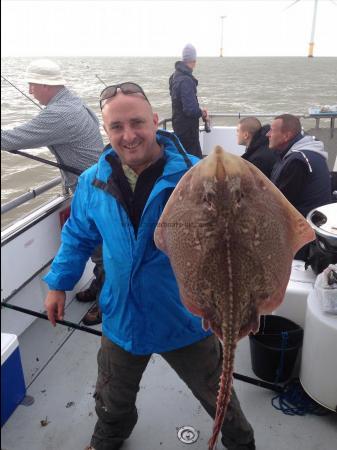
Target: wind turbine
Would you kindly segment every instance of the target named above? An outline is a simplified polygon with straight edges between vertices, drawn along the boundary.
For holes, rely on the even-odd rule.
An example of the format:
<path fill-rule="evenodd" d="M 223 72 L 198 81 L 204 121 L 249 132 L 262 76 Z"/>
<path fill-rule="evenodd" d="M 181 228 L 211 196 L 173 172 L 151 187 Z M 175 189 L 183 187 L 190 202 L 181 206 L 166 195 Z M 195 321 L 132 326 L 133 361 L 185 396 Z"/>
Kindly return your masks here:
<path fill-rule="evenodd" d="M 308 53 L 308 57 L 313 57 L 314 45 L 315 28 L 316 26 L 317 9 L 319 0 L 314 0 L 313 17 L 312 23 L 311 34 L 309 45 Z M 284 10 L 288 9 L 293 6 L 301 0 L 296 0 L 292 3 Z M 336 3 L 334 0 L 330 0 L 332 3 L 336 5 Z"/>
<path fill-rule="evenodd" d="M 224 19 L 228 16 L 223 15 L 221 17 L 220 15 L 221 23 L 221 31 L 220 48 L 220 55 L 218 56 L 223 57 L 223 19 Z"/>

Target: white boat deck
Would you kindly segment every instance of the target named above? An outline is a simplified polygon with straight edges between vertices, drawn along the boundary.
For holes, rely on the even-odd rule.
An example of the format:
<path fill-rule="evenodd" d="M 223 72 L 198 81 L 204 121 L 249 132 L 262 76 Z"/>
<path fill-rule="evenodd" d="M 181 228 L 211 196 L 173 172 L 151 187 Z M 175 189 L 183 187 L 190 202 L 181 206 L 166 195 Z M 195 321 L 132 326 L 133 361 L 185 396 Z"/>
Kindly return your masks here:
<path fill-rule="evenodd" d="M 29 406 L 19 405 L 2 429 L 2 450 L 82 450 L 89 442 L 96 419 L 93 396 L 97 370 L 96 357 L 100 342 L 100 337 L 80 331 L 74 331 L 60 325 L 53 329 L 47 321 L 38 320 L 19 338 L 28 395 L 34 397 L 34 403 Z M 183 449 L 206 450 L 212 427 L 212 420 L 170 367 L 158 355 L 154 355 L 143 377 L 137 401 L 139 420 L 131 436 L 124 444 L 123 450 L 176 450 Z M 277 410 L 271 405 L 271 399 L 277 394 L 258 386 L 235 380 L 234 384 L 243 408 L 255 431 L 256 445 L 257 450 L 331 450 L 336 448 L 337 436 L 337 414 L 332 413 L 325 416 L 288 416 Z M 246 376 L 256 377 L 252 373 L 248 337 L 239 342 L 236 358 L 236 372 Z M 200 433 L 197 441 L 189 445 L 178 441 L 177 432 L 181 426 L 192 426 Z M 79 322 L 88 307 L 73 300 L 68 307 L 65 319 Z M 216 450 L 224 449 L 219 442 Z"/>
<path fill-rule="evenodd" d="M 99 337 L 59 325 L 55 329 L 46 321 L 39 319 L 29 326 L 31 317 L 7 310 L 3 317 L 3 331 L 19 334 L 28 327 L 20 336 L 19 341 L 28 395 L 34 398 L 34 403 L 29 406 L 20 405 L 2 428 L 1 450 L 83 450 L 89 442 L 96 420 L 93 395 L 95 387 L 97 368 L 96 357 L 100 342 Z M 183 449 L 206 450 L 208 440 L 211 434 L 213 421 L 169 366 L 158 355 L 154 355 L 144 375 L 137 401 L 139 420 L 130 438 L 124 443 L 123 450 L 175 450 Z M 9 242 L 2 246 L 2 255 L 5 262 L 2 277 L 2 295 L 5 299 L 16 293 L 10 302 L 29 308 L 40 310 L 47 286 L 41 281 L 45 267 L 55 254 L 59 244 L 59 212 L 64 210 L 66 203 L 63 198 L 57 198 L 53 208 L 51 203 L 32 213 L 25 220 L 14 223 L 15 239 L 11 240 L 10 229 L 5 232 Z M 337 414 L 322 416 L 289 416 L 275 409 L 270 402 L 276 393 L 235 379 L 234 385 L 246 415 L 255 430 L 256 448 L 260 450 L 332 450 L 337 448 Z M 313 282 L 309 275 L 300 266 L 288 286 L 288 297 L 275 313 L 294 319 L 300 325 L 304 325 L 307 294 L 312 287 Z M 227 150 L 242 154 L 243 148 L 238 148 L 235 137 L 235 126 L 224 129 L 214 126 L 211 133 L 202 135 L 203 146 L 206 154 L 216 144 L 225 142 Z M 252 371 L 248 337 L 240 342 L 237 350 L 235 371 L 240 374 L 256 378 Z M 332 138 L 330 129 L 319 129 L 314 132 L 319 139 L 324 134 L 329 136 L 325 140 L 329 153 L 330 170 L 336 160 L 336 132 Z M 73 301 L 68 304 L 65 319 L 79 323 L 89 306 Z M 177 433 L 182 426 L 192 426 L 199 434 L 195 443 L 185 444 L 178 440 Z M 87 273 L 90 278 L 92 269 L 87 265 Z M 224 447 L 219 443 L 216 450 L 220 450 Z M 83 289 L 82 283 L 75 289 Z"/>

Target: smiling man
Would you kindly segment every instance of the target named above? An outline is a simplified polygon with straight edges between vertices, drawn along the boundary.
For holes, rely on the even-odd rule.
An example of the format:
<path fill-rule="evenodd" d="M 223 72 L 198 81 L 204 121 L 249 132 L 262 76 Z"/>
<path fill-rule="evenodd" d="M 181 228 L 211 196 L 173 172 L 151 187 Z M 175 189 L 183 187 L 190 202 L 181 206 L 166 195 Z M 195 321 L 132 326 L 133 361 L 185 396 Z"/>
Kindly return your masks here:
<path fill-rule="evenodd" d="M 158 115 L 152 112 L 152 109 L 147 99 L 141 92 L 132 94 L 117 95 L 101 101 L 102 113 L 104 124 L 104 128 L 109 138 L 111 145 L 117 153 L 122 164 L 126 165 L 138 175 L 163 154 L 162 148 L 156 139 L 156 132 L 158 124 Z M 128 86 L 132 88 L 132 83 L 125 83 L 122 87 L 123 91 L 128 93 Z M 135 102 L 135 98 L 139 98 L 140 102 Z M 106 94 L 109 95 L 109 88 Z"/>
<path fill-rule="evenodd" d="M 71 290 L 82 274 L 86 262 L 93 248 L 102 241 L 105 273 L 105 280 L 100 299 L 100 305 L 103 315 L 103 335 L 98 357 L 98 375 L 95 396 L 98 419 L 88 450 L 115 450 L 120 448 L 131 433 L 137 421 L 138 416 L 135 404 L 140 382 L 152 353 L 159 353 L 185 382 L 209 414 L 214 418 L 219 378 L 222 366 L 222 353 L 219 341 L 209 332 L 202 329 L 201 320 L 183 307 L 175 277 L 167 256 L 155 247 L 153 240 L 154 230 L 168 198 L 181 178 L 199 158 L 186 154 L 175 134 L 157 129 L 158 119 L 141 87 L 134 83 L 129 82 L 107 87 L 102 93 L 100 102 L 105 130 L 109 137 L 110 143 L 96 165 L 81 175 L 72 205 L 71 215 L 62 231 L 62 245 L 45 280 L 50 290 L 45 301 L 49 319 L 55 326 L 55 319 L 61 319 L 64 313 L 65 291 Z M 222 429 L 222 441 L 229 450 L 255 450 L 253 431 L 242 412 L 234 390 Z"/>

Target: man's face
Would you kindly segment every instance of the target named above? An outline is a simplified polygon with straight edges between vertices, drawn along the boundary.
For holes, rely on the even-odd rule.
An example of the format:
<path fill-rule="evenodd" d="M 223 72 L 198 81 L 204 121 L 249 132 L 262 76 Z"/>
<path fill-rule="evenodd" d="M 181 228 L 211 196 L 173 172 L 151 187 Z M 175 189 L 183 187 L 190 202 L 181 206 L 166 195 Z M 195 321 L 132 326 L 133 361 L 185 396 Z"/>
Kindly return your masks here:
<path fill-rule="evenodd" d="M 236 133 L 237 137 L 237 141 L 238 145 L 243 145 L 247 146 L 248 142 L 248 138 L 249 136 L 248 132 L 243 130 L 241 124 L 238 124 L 237 127 Z"/>
<path fill-rule="evenodd" d="M 196 65 L 196 59 L 195 61 L 191 61 L 185 62 L 185 65 L 191 69 L 193 71 Z"/>
<path fill-rule="evenodd" d="M 50 96 L 48 88 L 48 86 L 40 84 L 33 83 L 29 83 L 29 94 L 33 96 L 41 105 L 45 105 L 49 102 Z"/>
<path fill-rule="evenodd" d="M 112 146 L 116 151 L 122 162 L 130 167 L 138 174 L 160 155 L 160 147 L 156 141 L 156 132 L 158 124 L 158 115 L 152 112 L 152 108 L 142 95 L 138 94 L 125 95 L 119 92 L 105 104 L 102 110 L 102 114 L 105 130 Z"/>
<path fill-rule="evenodd" d="M 273 150 L 275 150 L 282 151 L 286 149 L 288 144 L 292 137 L 291 133 L 288 131 L 282 131 L 282 119 L 277 119 L 272 121 L 270 130 L 267 134 L 267 135 L 269 139 L 269 148 Z"/>

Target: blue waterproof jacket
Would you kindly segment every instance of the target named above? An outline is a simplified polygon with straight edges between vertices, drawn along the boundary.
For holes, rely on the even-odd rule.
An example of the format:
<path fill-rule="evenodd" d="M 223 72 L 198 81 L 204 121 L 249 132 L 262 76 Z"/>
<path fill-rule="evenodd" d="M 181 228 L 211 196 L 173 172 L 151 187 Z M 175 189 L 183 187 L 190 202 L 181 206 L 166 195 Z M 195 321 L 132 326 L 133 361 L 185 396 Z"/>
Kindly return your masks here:
<path fill-rule="evenodd" d="M 133 227 L 126 211 L 112 189 L 106 184 L 112 171 L 111 165 L 104 158 L 114 150 L 109 147 L 102 155 L 97 164 L 86 171 L 80 177 L 71 208 L 71 215 L 62 230 L 62 244 L 52 264 L 50 271 L 44 279 L 52 290 L 71 290 L 82 275 L 86 263 L 95 247 L 103 241 L 103 261 L 105 273 L 105 282 L 100 295 L 100 306 L 103 318 L 102 325 L 103 334 L 112 341 L 131 353 L 140 354 L 161 353 L 186 346 L 201 340 L 212 333 L 202 330 L 201 320 L 186 310 L 180 299 L 177 283 L 168 257 L 155 246 L 153 236 L 156 225 L 166 203 L 175 186 L 188 168 L 183 156 L 178 151 L 172 139 L 157 133 L 157 141 L 164 146 L 166 161 L 162 176 L 156 182 L 144 208 L 140 222 L 136 239 Z M 200 160 L 190 155 L 188 157 L 194 165 Z"/>

